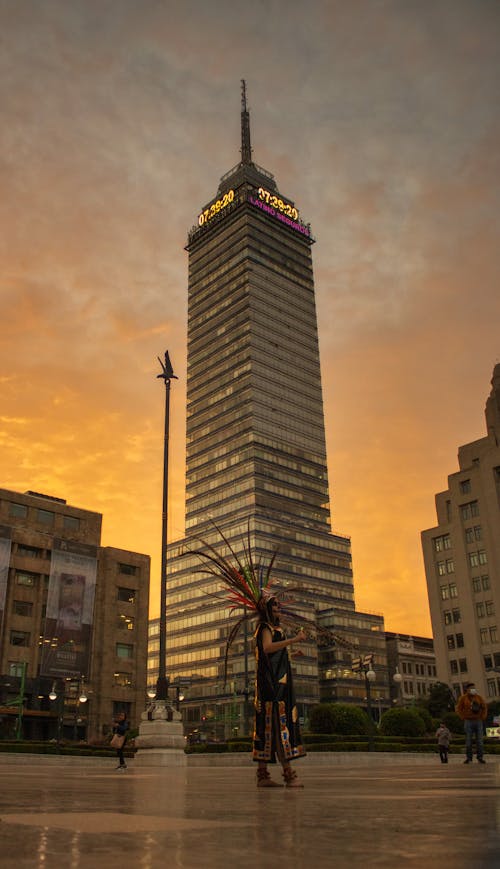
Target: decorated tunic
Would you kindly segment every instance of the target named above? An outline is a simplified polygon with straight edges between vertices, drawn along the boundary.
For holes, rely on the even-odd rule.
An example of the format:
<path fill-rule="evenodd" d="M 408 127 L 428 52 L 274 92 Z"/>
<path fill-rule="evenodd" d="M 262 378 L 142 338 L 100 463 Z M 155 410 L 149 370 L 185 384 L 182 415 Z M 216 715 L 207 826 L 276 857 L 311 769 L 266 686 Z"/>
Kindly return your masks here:
<path fill-rule="evenodd" d="M 306 754 L 302 744 L 293 684 L 292 672 L 287 648 L 267 654 L 264 652 L 262 640 L 264 628 L 270 629 L 273 642 L 279 642 L 286 638 L 281 628 L 262 622 L 258 625 L 255 635 L 256 672 L 255 709 L 255 723 L 253 747 L 253 760 L 269 763 L 275 763 L 277 759 L 290 761 Z"/>

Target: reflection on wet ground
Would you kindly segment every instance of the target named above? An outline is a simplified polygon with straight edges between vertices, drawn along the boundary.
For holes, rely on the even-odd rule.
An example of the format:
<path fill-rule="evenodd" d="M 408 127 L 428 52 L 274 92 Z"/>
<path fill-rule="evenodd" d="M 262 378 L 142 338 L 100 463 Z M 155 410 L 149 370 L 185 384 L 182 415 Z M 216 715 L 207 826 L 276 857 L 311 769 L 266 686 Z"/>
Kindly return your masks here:
<path fill-rule="evenodd" d="M 459 757 L 445 767 L 434 757 L 423 758 L 421 763 L 391 763 L 391 756 L 339 765 L 296 763 L 305 789 L 256 789 L 253 765 L 244 759 L 234 767 L 138 769 L 116 772 L 108 759 L 91 766 L 80 760 L 71 765 L 45 764 L 41 758 L 3 763 L 0 755 L 0 860 L 2 869 L 66 869 L 98 869 L 179 867 L 189 869 L 233 865 L 240 869 L 277 866 L 310 867 L 438 867 L 442 869 L 490 869 L 500 866 L 500 767 L 494 759 L 486 765 L 463 766 Z"/>

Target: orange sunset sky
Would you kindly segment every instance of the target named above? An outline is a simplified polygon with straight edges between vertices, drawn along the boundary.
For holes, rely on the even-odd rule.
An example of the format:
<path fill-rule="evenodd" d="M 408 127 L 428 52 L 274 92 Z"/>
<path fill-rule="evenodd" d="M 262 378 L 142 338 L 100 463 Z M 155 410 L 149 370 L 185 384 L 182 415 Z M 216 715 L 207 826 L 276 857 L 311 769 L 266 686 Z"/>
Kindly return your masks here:
<path fill-rule="evenodd" d="M 168 348 L 178 380 L 172 386 L 169 540 L 183 536 L 186 358 L 187 234 L 201 208 L 215 195 L 220 177 L 239 161 L 240 79 L 246 78 L 254 160 L 274 174 L 281 193 L 294 201 L 318 240 L 313 249 L 319 326 L 333 528 L 351 536 L 357 608 L 384 613 L 387 630 L 427 635 L 431 634 L 419 531 L 435 524 L 434 494 L 447 487 L 447 475 L 457 470 L 457 446 L 485 435 L 484 407 L 495 362 L 499 361 L 500 4 L 491 0 L 213 0 L 5 0 L 0 5 L 0 317 L 0 488 L 41 491 L 103 514 L 103 544 L 152 554 L 152 615 L 158 615 L 164 394 L 157 359 Z"/>

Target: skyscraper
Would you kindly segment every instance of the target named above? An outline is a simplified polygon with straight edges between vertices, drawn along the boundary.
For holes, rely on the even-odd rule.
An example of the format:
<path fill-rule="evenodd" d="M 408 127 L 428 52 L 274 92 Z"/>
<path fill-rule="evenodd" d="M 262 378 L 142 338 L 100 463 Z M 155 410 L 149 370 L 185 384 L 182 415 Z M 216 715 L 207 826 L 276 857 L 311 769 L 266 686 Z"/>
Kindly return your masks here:
<path fill-rule="evenodd" d="M 273 175 L 253 162 L 245 86 L 242 82 L 241 161 L 221 178 L 216 194 L 200 212 L 188 238 L 189 268 L 187 419 L 186 540 L 169 546 L 167 596 L 167 670 L 171 678 L 191 679 L 190 701 L 225 697 L 221 683 L 223 650 L 229 622 L 220 593 L 196 572 L 200 563 L 185 550 L 195 548 L 201 539 L 219 544 L 212 522 L 216 522 L 237 552 L 242 552 L 242 539 L 249 529 L 253 552 L 267 560 L 278 550 L 274 576 L 283 585 L 308 588 L 306 607 L 310 614 L 341 608 L 343 613 L 355 613 L 350 539 L 331 531 L 321 380 L 311 248 L 314 240 L 294 201 L 280 192 Z M 312 641 L 297 669 L 296 684 L 300 700 L 307 705 L 319 700 L 318 653 Z M 229 664 L 234 692 L 248 692 L 249 658 L 243 641 Z"/>
<path fill-rule="evenodd" d="M 485 410 L 487 432 L 485 437 L 458 448 L 459 470 L 448 476 L 448 489 L 436 495 L 437 526 L 422 532 L 422 543 L 435 647 L 438 678 L 453 687 L 456 694 L 461 693 L 466 682 L 474 681 L 480 693 L 489 700 L 500 699 L 500 386 L 500 363 L 493 368 L 492 387 Z"/>

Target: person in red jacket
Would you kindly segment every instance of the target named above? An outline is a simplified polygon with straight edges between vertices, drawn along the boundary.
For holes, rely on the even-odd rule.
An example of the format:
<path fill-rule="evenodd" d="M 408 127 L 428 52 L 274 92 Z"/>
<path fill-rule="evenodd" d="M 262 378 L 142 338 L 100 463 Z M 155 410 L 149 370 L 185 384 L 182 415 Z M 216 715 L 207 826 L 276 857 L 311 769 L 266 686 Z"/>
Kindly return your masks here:
<path fill-rule="evenodd" d="M 474 683 L 465 684 L 465 693 L 460 696 L 456 708 L 456 712 L 463 721 L 466 738 L 466 759 L 463 763 L 468 763 L 472 762 L 473 756 L 473 737 L 475 734 L 476 742 L 476 750 L 478 762 L 484 764 L 483 751 L 483 722 L 487 717 L 487 706 L 483 698 L 478 693 Z"/>

